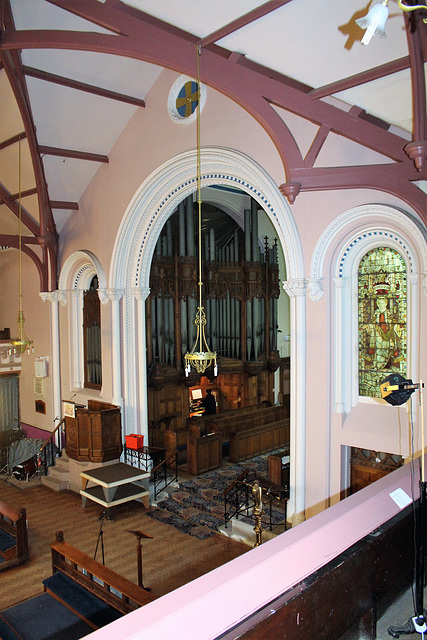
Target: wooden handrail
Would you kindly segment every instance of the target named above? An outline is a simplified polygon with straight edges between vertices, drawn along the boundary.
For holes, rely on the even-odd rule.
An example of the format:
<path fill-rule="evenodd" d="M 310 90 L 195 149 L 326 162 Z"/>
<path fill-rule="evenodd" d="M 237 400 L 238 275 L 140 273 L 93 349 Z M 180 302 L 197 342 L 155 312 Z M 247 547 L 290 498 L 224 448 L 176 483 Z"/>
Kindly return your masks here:
<path fill-rule="evenodd" d="M 237 483 L 242 481 L 248 474 L 251 470 L 246 469 L 234 480 L 233 480 L 231 484 L 226 487 L 222 494 L 222 497 L 224 497 L 235 487 Z"/>
<path fill-rule="evenodd" d="M 3 502 L 0 502 L 0 512 L 12 521 L 15 522 L 19 520 L 20 516 L 21 515 L 19 510 L 10 506 Z"/>
<path fill-rule="evenodd" d="M 55 428 L 50 434 L 42 446 L 39 451 L 39 453 L 40 455 L 49 442 L 53 437 L 58 430 L 61 425 L 65 422 L 65 416 L 58 424 Z"/>

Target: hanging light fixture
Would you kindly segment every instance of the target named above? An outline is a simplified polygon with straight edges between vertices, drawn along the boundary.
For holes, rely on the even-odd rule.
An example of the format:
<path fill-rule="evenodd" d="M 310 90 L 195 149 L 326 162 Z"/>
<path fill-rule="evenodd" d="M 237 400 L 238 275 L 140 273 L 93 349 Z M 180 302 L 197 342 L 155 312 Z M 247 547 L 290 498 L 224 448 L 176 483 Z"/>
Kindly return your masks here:
<path fill-rule="evenodd" d="M 383 0 L 382 3 L 373 5 L 366 16 L 363 17 L 356 20 L 356 24 L 366 31 L 362 39 L 361 43 L 367 45 L 370 43 L 372 36 L 376 35 L 382 38 L 386 38 L 385 28 L 385 24 L 389 14 L 388 3 L 389 5 L 389 0 Z M 396 0 L 400 9 L 405 12 L 410 12 L 419 9 L 427 9 L 427 5 L 423 4 L 409 6 L 405 4 L 400 0 Z M 427 23 L 427 17 L 422 22 Z"/>
<path fill-rule="evenodd" d="M 9 342 L 9 353 L 22 354 L 26 351 L 30 354 L 30 352 L 34 352 L 33 341 L 28 338 L 24 328 L 25 320 L 22 308 L 22 215 L 21 192 L 21 176 L 22 172 L 21 149 L 21 137 L 19 137 L 18 146 L 18 218 L 19 222 L 18 229 L 18 242 L 19 264 L 19 309 L 17 323 L 18 324 L 16 337 Z"/>
<path fill-rule="evenodd" d="M 197 45 L 197 91 L 198 95 L 197 108 L 197 116 L 196 120 L 197 126 L 197 189 L 198 215 L 198 270 L 199 276 L 198 287 L 199 305 L 196 312 L 195 323 L 197 330 L 195 342 L 190 352 L 187 352 L 184 357 L 185 363 L 185 375 L 188 376 L 192 366 L 199 374 L 203 374 L 209 366 L 214 365 L 214 376 L 217 376 L 217 356 L 216 352 L 212 352 L 208 346 L 205 333 L 206 321 L 206 316 L 202 301 L 202 230 L 201 170 L 200 139 L 200 111 L 201 101 L 199 59 L 201 52 L 201 46 Z"/>

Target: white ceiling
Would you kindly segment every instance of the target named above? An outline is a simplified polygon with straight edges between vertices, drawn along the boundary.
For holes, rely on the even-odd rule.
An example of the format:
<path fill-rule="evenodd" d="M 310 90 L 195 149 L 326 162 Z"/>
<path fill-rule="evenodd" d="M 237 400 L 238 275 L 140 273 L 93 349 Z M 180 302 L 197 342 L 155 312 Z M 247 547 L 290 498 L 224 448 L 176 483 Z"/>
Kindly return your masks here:
<path fill-rule="evenodd" d="M 354 19 L 366 13 L 370 4 L 363 0 L 329 0 L 323 3 L 316 0 L 293 0 L 274 11 L 223 38 L 215 43 L 226 49 L 244 54 L 248 59 L 315 88 L 326 85 L 407 56 L 408 52 L 403 16 L 394 0 L 390 0 L 390 17 L 386 25 L 387 37 L 384 41 L 374 37 L 367 48 L 360 43 L 361 31 L 354 27 Z M 107 155 L 134 112 L 139 107 L 31 77 L 25 76 L 39 145 Z M 118 56 L 93 52 L 43 49 L 25 49 L 21 53 L 23 65 L 145 100 L 162 69 L 152 64 Z M 205 37 L 252 10 L 264 4 L 263 0 L 125 0 L 126 4 L 201 38 Z M 342 102 L 345 109 L 355 104 L 403 131 L 409 141 L 412 133 L 412 109 L 410 71 L 404 71 L 337 93 L 334 97 Z M 20 30 L 46 29 L 71 30 L 111 33 L 45 0 L 10 0 L 16 28 Z M 100 165 L 95 162 L 45 155 L 43 161 L 50 200 L 78 202 Z M 22 130 L 18 113 L 8 90 L 4 70 L 0 70 L 0 143 Z M 11 154 L 4 149 L 0 153 L 0 182 L 12 193 L 17 191 L 16 178 L 10 170 Z M 54 211 L 57 228 L 61 226 L 71 211 L 60 209 Z M 31 214 L 37 220 L 36 201 Z M 0 215 L 4 216 L 5 207 L 1 206 Z"/>

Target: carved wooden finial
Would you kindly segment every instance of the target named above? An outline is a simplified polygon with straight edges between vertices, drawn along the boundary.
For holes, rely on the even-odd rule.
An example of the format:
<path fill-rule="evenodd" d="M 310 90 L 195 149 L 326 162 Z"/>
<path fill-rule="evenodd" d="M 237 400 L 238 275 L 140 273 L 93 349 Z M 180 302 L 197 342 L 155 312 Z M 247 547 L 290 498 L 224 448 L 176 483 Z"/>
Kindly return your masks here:
<path fill-rule="evenodd" d="M 427 156 L 427 141 L 414 141 L 406 145 L 404 149 L 409 158 L 413 160 L 417 170 L 422 171 L 424 167 L 425 160 Z"/>
<path fill-rule="evenodd" d="M 290 204 L 294 203 L 297 195 L 300 193 L 301 188 L 301 184 L 297 182 L 288 182 L 279 186 L 279 188 L 283 194 L 288 200 Z"/>

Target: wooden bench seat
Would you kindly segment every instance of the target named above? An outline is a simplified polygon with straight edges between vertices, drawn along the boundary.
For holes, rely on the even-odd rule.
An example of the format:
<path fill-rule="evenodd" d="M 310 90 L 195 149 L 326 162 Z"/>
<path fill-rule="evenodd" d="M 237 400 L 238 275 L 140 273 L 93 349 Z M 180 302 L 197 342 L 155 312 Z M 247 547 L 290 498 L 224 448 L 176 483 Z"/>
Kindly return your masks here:
<path fill-rule="evenodd" d="M 116 609 L 109 605 L 103 600 L 78 583 L 61 572 L 57 572 L 42 581 L 46 591 L 64 605 L 71 611 L 95 630 L 120 618 L 123 614 Z"/>
<path fill-rule="evenodd" d="M 286 418 L 284 405 L 278 405 L 268 406 L 262 405 L 255 405 L 239 409 L 226 411 L 215 415 L 202 416 L 198 418 L 192 418 L 187 421 L 187 427 L 191 424 L 197 424 L 202 433 L 222 432 L 222 442 L 228 442 L 229 438 L 230 432 L 243 431 L 263 425 L 272 423 Z"/>
<path fill-rule="evenodd" d="M 3 617 L 0 613 L 0 636 L 1 640 L 23 640 L 22 636 L 17 633 L 9 624 Z"/>
<path fill-rule="evenodd" d="M 56 540 L 51 544 L 52 566 L 52 576 L 43 581 L 45 591 L 55 598 L 92 628 L 96 629 L 154 600 L 153 596 L 147 591 L 65 542 L 61 530 L 56 533 Z"/>
<path fill-rule="evenodd" d="M 27 526 L 25 509 L 18 510 L 0 501 L 0 571 L 25 563 L 29 560 Z"/>
<path fill-rule="evenodd" d="M 16 540 L 14 536 L 0 529 L 0 563 L 6 561 L 11 560 L 16 553 Z"/>
<path fill-rule="evenodd" d="M 230 432 L 229 436 L 230 446 L 230 453 L 229 458 L 230 462 L 241 462 L 263 454 L 289 445 L 290 433 L 290 426 L 289 419 L 281 420 L 244 430 L 238 430 Z"/>

